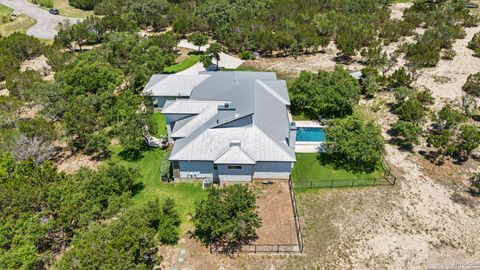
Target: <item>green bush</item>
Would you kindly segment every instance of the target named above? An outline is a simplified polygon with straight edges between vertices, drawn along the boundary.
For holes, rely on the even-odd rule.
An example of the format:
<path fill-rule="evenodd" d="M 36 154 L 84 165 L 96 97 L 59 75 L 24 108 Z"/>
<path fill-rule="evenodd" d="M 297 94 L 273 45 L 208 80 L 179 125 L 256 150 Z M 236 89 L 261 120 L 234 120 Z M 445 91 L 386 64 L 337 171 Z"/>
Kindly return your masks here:
<path fill-rule="evenodd" d="M 443 50 L 442 53 L 441 58 L 445 60 L 452 60 L 456 55 L 456 54 L 455 50 L 451 49 L 445 49 L 447 50 Z"/>
<path fill-rule="evenodd" d="M 39 0 L 38 3 L 40 6 L 48 8 L 52 8 L 53 6 L 53 0 Z"/>
<path fill-rule="evenodd" d="M 255 55 L 253 55 L 250 51 L 246 50 L 248 51 L 244 51 L 240 54 L 240 58 L 243 60 L 253 60 L 255 59 Z"/>
<path fill-rule="evenodd" d="M 462 88 L 465 92 L 474 96 L 479 97 L 480 97 L 480 72 L 478 73 L 469 75 L 469 76 L 467 79 L 467 81 Z"/>
<path fill-rule="evenodd" d="M 471 41 L 469 42 L 467 47 L 472 50 L 474 51 L 474 56 L 480 57 L 480 33 L 476 33 L 473 37 Z"/>
<path fill-rule="evenodd" d="M 25 60 L 34 58 L 40 55 L 43 49 L 43 45 L 37 38 L 33 37 L 27 35 L 22 33 L 17 32 L 12 34 L 7 37 L 0 38 L 0 48 L 8 52 L 14 56 L 20 61 L 24 61 Z"/>
<path fill-rule="evenodd" d="M 0 53 L 0 81 L 3 81 L 10 74 L 18 70 L 20 67 L 19 61 L 11 54 L 9 53 Z"/>
<path fill-rule="evenodd" d="M 102 1 L 100 0 L 69 0 L 69 4 L 74 7 L 77 8 L 85 10 L 93 10 L 96 5 Z"/>

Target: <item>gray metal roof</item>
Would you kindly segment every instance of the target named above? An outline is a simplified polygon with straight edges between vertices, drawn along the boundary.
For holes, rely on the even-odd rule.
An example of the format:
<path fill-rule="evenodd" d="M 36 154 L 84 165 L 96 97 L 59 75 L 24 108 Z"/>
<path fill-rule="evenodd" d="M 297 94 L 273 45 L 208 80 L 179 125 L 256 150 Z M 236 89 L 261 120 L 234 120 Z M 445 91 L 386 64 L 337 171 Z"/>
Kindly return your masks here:
<path fill-rule="evenodd" d="M 246 162 L 242 164 L 249 164 L 249 159 L 256 161 L 295 161 L 294 149 L 287 144 L 287 139 L 289 135 L 289 123 L 287 107 L 290 103 L 285 81 L 276 79 L 276 74 L 272 72 L 204 72 L 198 76 L 209 76 L 191 89 L 190 101 L 178 100 L 167 104 L 162 113 L 189 114 L 193 116 L 182 120 L 174 126 L 173 135 L 181 138 L 176 140 L 169 160 L 207 160 L 225 162 Z M 216 107 L 203 105 L 208 104 L 222 104 L 229 101 L 229 110 L 222 109 L 221 105 Z M 238 127 L 232 127 L 229 123 L 237 123 L 241 119 L 249 124 Z M 231 150 L 230 141 L 241 141 L 241 146 Z M 249 115 L 253 117 L 244 118 Z"/>

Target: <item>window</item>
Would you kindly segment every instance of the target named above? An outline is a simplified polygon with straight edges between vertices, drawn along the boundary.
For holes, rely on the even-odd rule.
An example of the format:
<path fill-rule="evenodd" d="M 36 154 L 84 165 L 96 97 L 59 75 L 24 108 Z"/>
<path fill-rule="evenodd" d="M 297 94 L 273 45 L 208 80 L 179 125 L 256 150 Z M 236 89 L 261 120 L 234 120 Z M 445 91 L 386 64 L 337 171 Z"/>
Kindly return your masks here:
<path fill-rule="evenodd" d="M 213 170 L 218 170 L 218 168 L 217 164 L 214 164 L 213 166 Z"/>
<path fill-rule="evenodd" d="M 233 170 L 241 170 L 242 168 L 242 166 L 238 165 L 230 165 L 229 164 L 228 169 Z"/>

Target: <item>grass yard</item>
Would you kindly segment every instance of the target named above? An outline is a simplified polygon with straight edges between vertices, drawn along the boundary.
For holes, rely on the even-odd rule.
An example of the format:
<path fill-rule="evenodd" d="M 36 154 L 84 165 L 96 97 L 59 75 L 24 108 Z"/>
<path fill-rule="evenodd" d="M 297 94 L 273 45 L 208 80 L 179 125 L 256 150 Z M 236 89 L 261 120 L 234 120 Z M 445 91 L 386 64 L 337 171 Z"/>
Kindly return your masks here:
<path fill-rule="evenodd" d="M 332 166 L 327 164 L 325 165 L 321 164 L 317 157 L 317 153 L 296 153 L 296 157 L 297 161 L 292 172 L 292 176 L 296 187 L 309 187 L 313 180 L 313 187 L 330 187 L 333 179 L 333 187 L 351 186 L 353 182 L 355 186 L 372 185 L 374 184 L 374 178 L 382 178 L 384 174 L 383 166 L 378 167 L 377 171 L 370 173 L 357 173 L 349 172 L 343 169 L 337 169 Z M 381 183 L 382 180 L 375 180 L 376 183 Z"/>
<path fill-rule="evenodd" d="M 167 73 L 177 73 L 181 71 L 185 70 L 196 64 L 196 63 L 200 61 L 200 59 L 201 55 L 196 55 L 194 54 L 189 56 L 180 62 L 170 66 L 164 68 L 164 72 Z"/>
<path fill-rule="evenodd" d="M 200 183 L 163 183 L 160 178 L 162 169 L 162 162 L 169 154 L 169 150 L 154 149 L 144 152 L 140 159 L 133 161 L 127 161 L 120 156 L 122 148 L 117 145 L 111 148 L 111 156 L 108 160 L 138 169 L 141 175 L 141 181 L 144 185 L 140 192 L 133 197 L 133 207 L 137 206 L 152 200 L 158 199 L 163 200 L 168 197 L 174 199 L 182 219 L 182 231 L 185 232 L 189 229 L 188 215 L 194 211 L 194 202 L 201 199 L 206 198 L 207 194 L 202 188 Z M 153 133 L 157 136 L 166 134 L 165 121 L 165 116 L 158 113 L 153 114 L 154 120 L 158 123 L 157 130 Z"/>
<path fill-rule="evenodd" d="M 302 113 L 303 114 L 292 114 L 292 117 L 294 121 L 301 121 L 312 120 L 310 119 Z"/>
<path fill-rule="evenodd" d="M 0 24 L 0 34 L 3 36 L 7 36 L 15 32 L 20 32 L 25 33 L 27 29 L 31 27 L 36 24 L 36 20 L 33 19 L 24 15 L 19 15 L 15 20 L 11 22 Z"/>
<path fill-rule="evenodd" d="M 6 16 L 10 15 L 13 10 L 6 6 L 0 4 L 0 17 Z"/>
<path fill-rule="evenodd" d="M 58 9 L 61 16 L 77 18 L 86 18 L 86 17 L 94 15 L 94 11 L 87 11 L 79 9 L 77 9 L 71 6 L 70 5 L 68 0 L 53 0 L 53 7 Z M 51 8 L 44 7 L 42 6 L 41 8 L 48 11 Z"/>

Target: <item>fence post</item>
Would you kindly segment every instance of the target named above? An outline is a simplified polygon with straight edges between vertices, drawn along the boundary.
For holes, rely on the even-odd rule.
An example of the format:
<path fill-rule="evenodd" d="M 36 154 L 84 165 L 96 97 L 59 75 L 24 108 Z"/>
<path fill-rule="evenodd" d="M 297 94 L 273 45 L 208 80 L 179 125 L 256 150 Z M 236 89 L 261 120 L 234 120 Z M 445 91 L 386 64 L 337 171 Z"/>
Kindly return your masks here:
<path fill-rule="evenodd" d="M 280 245 L 277 245 L 277 253 L 279 253 L 280 247 L 279 249 Z"/>
<path fill-rule="evenodd" d="M 334 182 L 332 178 L 331 183 L 331 188 L 333 188 L 333 184 Z"/>
<path fill-rule="evenodd" d="M 354 187 L 354 183 L 355 179 L 352 179 L 352 189 Z"/>
<path fill-rule="evenodd" d="M 378 178 L 374 178 L 373 186 L 374 185 L 375 187 L 376 183 L 376 179 Z"/>

